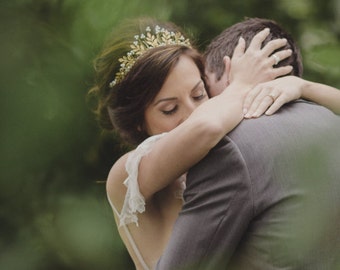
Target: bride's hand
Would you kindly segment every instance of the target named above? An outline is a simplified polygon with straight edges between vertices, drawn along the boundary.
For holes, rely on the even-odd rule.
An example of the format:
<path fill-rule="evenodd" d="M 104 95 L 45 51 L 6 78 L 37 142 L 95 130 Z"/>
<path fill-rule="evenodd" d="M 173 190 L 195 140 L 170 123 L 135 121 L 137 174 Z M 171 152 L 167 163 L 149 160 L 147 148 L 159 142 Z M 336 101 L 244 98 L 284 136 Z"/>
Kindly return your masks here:
<path fill-rule="evenodd" d="M 259 84 L 253 88 L 248 92 L 244 101 L 244 117 L 247 118 L 259 117 L 264 113 L 267 115 L 271 115 L 277 111 L 284 104 L 294 100 L 299 99 L 302 95 L 302 91 L 304 84 L 304 80 L 298 77 L 292 76 L 286 76 L 271 81 Z"/>
<path fill-rule="evenodd" d="M 262 44 L 270 32 L 268 28 L 266 28 L 254 36 L 247 50 L 245 50 L 246 45 L 244 40 L 242 37 L 234 51 L 233 57 L 228 60 L 231 61 L 230 76 L 229 78 L 230 82 L 235 81 L 242 81 L 243 84 L 254 86 L 259 83 L 269 81 L 281 76 L 286 75 L 291 72 L 292 66 L 275 67 L 278 62 L 284 60 L 292 54 L 291 50 L 282 50 L 272 53 L 286 45 L 287 41 L 286 39 L 277 39 L 269 41 L 262 49 Z M 223 61 L 228 61 L 226 56 Z"/>

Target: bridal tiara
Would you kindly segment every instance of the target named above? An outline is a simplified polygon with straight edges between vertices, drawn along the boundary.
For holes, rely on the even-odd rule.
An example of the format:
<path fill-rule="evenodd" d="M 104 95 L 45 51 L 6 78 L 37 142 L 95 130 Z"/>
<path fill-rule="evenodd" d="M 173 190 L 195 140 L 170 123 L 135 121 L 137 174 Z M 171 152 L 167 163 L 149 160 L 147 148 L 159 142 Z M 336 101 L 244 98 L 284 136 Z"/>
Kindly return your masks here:
<path fill-rule="evenodd" d="M 120 66 L 120 70 L 116 73 L 115 78 L 109 85 L 110 89 L 123 80 L 126 75 L 130 70 L 140 56 L 145 52 L 150 49 L 162 46 L 169 45 L 181 45 L 191 47 L 190 41 L 183 36 L 180 32 L 173 32 L 161 27 L 156 25 L 154 29 L 154 34 L 151 33 L 151 28 L 148 26 L 145 31 L 147 32 L 134 36 L 134 41 L 131 45 L 131 50 L 124 56 L 119 58 Z"/>

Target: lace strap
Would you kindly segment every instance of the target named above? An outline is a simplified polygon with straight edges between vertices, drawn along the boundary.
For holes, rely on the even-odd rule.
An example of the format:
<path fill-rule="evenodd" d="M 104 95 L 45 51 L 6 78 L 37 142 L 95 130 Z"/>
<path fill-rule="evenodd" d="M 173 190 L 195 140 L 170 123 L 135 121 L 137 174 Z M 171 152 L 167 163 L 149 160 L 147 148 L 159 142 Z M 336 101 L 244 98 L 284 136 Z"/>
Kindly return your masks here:
<path fill-rule="evenodd" d="M 143 196 L 140 192 L 138 182 L 138 174 L 139 164 L 143 156 L 147 154 L 151 151 L 153 144 L 167 133 L 164 133 L 150 137 L 143 142 L 130 154 L 128 158 L 125 166 L 128 176 L 124 183 L 127 188 L 127 190 L 122 210 L 120 214 L 120 226 L 125 225 L 131 223 L 135 223 L 138 227 L 138 220 L 137 213 L 143 213 L 145 210 L 145 200 Z"/>

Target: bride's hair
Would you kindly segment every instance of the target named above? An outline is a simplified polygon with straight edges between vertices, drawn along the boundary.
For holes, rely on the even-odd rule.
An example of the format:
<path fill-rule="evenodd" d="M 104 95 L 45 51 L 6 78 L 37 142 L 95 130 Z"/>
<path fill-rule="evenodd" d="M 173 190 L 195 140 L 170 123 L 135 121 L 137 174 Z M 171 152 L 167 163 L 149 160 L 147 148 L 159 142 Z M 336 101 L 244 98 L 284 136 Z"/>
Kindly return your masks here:
<path fill-rule="evenodd" d="M 194 49 L 189 45 L 183 42 L 183 38 L 188 41 L 182 30 L 172 23 L 165 23 L 146 18 L 129 21 L 124 23 L 114 31 L 106 42 L 102 50 L 94 62 L 96 80 L 94 86 L 90 89 L 89 94 L 97 98 L 95 112 L 100 124 L 104 129 L 115 130 L 129 143 L 135 145 L 141 142 L 149 136 L 144 127 L 144 114 L 147 107 L 152 101 L 158 93 L 163 85 L 169 73 L 173 68 L 181 55 L 185 55 L 191 58 L 197 66 L 201 74 L 202 79 L 204 79 L 204 66 L 202 58 L 198 51 Z M 166 36 L 161 35 L 162 44 L 157 41 L 155 46 L 152 46 L 136 58 L 136 55 L 141 49 L 134 46 L 139 46 L 135 41 L 144 36 L 147 28 L 150 31 L 151 39 L 157 37 L 157 29 L 161 29 L 166 30 Z M 181 41 L 169 35 L 176 35 L 180 32 Z"/>

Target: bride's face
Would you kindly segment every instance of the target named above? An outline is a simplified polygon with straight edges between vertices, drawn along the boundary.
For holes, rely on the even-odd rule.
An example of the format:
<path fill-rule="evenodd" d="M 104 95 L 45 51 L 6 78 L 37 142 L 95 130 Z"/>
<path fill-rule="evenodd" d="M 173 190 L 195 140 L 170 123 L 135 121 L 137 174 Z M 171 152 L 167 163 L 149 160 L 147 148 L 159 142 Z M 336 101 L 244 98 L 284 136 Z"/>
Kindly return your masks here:
<path fill-rule="evenodd" d="M 160 91 L 152 102 L 147 108 L 145 112 L 145 126 L 149 135 L 153 135 L 158 134 L 172 130 L 189 117 L 192 111 L 208 99 L 207 93 L 199 71 L 192 59 L 182 54 L 178 62 L 168 76 Z"/>

